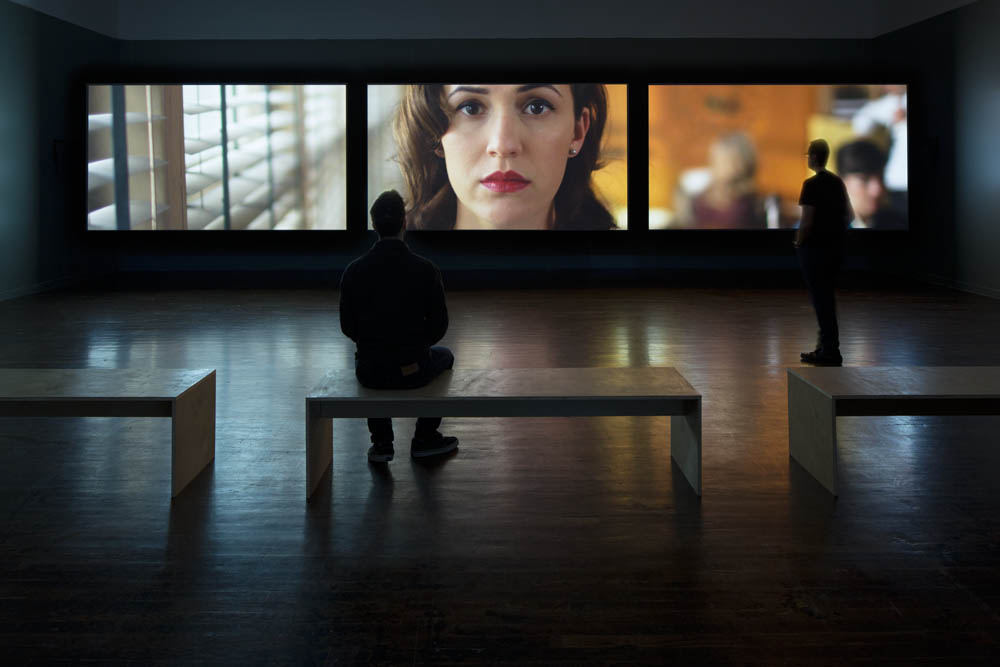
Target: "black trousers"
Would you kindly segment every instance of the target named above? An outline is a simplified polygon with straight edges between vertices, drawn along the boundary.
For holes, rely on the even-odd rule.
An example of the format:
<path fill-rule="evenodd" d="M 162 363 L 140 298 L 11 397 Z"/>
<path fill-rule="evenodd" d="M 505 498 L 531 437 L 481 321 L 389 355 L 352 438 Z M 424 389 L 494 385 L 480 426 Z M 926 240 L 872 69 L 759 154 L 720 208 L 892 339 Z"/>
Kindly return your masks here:
<path fill-rule="evenodd" d="M 819 328 L 818 349 L 825 353 L 839 353 L 839 330 L 836 312 L 835 291 L 836 281 L 844 260 L 844 251 L 841 247 L 807 246 L 797 248 L 798 258 L 816 315 Z"/>
<path fill-rule="evenodd" d="M 356 375 L 362 386 L 374 389 L 404 389 L 417 388 L 427 384 L 442 372 L 453 367 L 455 357 L 449 348 L 441 346 L 431 346 L 427 360 L 418 362 L 418 367 L 414 372 L 404 375 L 402 369 L 397 365 L 356 361 Z M 394 438 L 391 418 L 369 418 L 367 421 L 373 442 L 391 443 Z M 416 422 L 415 437 L 429 437 L 436 431 L 442 421 L 441 417 L 420 418 Z"/>

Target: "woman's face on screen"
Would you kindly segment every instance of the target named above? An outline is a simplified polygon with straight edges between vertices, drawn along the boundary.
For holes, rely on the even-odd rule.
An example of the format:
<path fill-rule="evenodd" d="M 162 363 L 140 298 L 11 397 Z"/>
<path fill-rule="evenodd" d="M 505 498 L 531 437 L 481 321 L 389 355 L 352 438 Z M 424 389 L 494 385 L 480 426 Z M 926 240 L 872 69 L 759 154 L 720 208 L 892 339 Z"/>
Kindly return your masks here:
<path fill-rule="evenodd" d="M 456 229 L 495 228 L 518 229 L 546 229 L 554 218 L 553 199 L 562 181 L 568 159 L 583 146 L 590 121 L 589 112 L 586 108 L 579 119 L 575 118 L 570 85 L 477 85 L 458 84 L 445 86 L 445 110 L 451 122 L 441 141 L 440 155 L 444 157 L 449 181 L 457 197 Z"/>

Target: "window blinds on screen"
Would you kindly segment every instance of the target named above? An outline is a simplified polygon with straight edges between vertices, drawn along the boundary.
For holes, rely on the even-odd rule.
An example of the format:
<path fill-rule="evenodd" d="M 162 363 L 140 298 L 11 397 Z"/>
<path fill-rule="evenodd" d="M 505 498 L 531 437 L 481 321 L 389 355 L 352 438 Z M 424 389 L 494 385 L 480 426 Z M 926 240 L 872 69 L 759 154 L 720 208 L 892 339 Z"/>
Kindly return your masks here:
<path fill-rule="evenodd" d="M 345 229 L 345 87 L 341 85 L 196 85 L 89 85 L 88 150 L 88 228 L 94 230 L 256 230 Z"/>

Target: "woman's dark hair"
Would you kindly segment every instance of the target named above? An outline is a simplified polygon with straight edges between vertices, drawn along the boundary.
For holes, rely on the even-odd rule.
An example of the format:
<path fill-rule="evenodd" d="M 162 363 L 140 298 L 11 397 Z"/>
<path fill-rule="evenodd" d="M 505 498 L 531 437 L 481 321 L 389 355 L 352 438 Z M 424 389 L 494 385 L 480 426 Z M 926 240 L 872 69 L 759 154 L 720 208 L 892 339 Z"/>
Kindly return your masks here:
<path fill-rule="evenodd" d="M 457 215 L 457 198 L 449 182 L 444 159 L 435 153 L 450 123 L 446 111 L 444 84 L 429 85 L 408 85 L 395 117 L 394 130 L 401 170 L 411 198 L 406 227 L 413 229 L 452 229 Z M 607 117 L 607 98 L 604 84 L 571 84 L 575 118 L 580 119 L 584 108 L 589 109 L 590 123 L 588 133 L 579 153 L 568 161 L 564 177 L 554 198 L 555 216 L 554 229 L 611 229 L 615 227 L 614 219 L 594 193 L 591 182 L 591 173 L 604 165 L 599 162 L 602 137 Z"/>

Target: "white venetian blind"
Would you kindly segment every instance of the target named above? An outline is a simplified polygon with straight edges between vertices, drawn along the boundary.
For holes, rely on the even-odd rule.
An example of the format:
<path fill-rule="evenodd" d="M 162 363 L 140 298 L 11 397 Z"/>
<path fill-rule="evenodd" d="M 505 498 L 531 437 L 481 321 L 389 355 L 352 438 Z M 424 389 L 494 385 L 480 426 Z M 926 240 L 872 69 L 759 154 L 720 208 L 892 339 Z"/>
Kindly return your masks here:
<path fill-rule="evenodd" d="M 345 229 L 345 87 L 333 85 L 198 85 L 174 86 L 124 86 L 118 100 L 121 113 L 113 113 L 114 86 L 91 86 L 90 229 L 229 229 L 240 230 L 324 228 Z M 127 190 L 133 213 L 125 219 L 115 205 Z M 143 108 L 138 93 L 128 93 L 131 88 L 142 89 Z M 144 128 L 141 137 L 132 127 Z"/>
<path fill-rule="evenodd" d="M 100 85 L 88 87 L 88 228 L 93 229 L 155 229 L 170 225 L 169 160 L 168 141 L 170 126 L 167 110 L 171 102 L 169 87 L 136 85 L 121 86 Z M 119 206 L 120 201 L 128 204 Z"/>
<path fill-rule="evenodd" d="M 304 87 L 304 132 L 305 142 L 304 196 L 307 227 L 315 229 L 346 229 L 346 139 L 345 135 L 346 103 L 345 88 L 341 86 L 308 85 Z"/>

